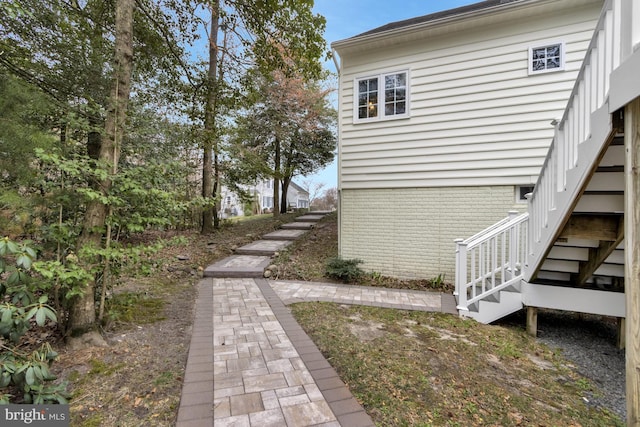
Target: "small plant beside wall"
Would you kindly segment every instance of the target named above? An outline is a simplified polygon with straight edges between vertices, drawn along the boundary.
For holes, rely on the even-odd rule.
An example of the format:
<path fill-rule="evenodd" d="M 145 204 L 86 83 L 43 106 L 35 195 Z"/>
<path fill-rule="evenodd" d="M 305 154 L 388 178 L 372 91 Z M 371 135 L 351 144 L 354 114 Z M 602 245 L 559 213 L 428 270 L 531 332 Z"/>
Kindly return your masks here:
<path fill-rule="evenodd" d="M 350 283 L 354 282 L 364 274 L 364 271 L 357 266 L 363 262 L 361 259 L 344 259 L 340 257 L 336 257 L 329 260 L 325 268 L 325 272 L 326 276 L 346 283 Z"/>
<path fill-rule="evenodd" d="M 433 287 L 438 288 L 442 288 L 445 284 L 445 275 L 442 273 L 437 276 L 431 279 L 431 283 Z"/>

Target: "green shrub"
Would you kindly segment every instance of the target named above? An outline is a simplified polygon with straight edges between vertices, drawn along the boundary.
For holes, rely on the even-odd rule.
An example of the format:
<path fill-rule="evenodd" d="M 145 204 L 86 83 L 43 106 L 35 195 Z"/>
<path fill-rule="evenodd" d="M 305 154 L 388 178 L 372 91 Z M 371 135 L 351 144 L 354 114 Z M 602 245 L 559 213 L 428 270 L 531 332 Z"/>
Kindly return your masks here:
<path fill-rule="evenodd" d="M 364 271 L 357 266 L 363 262 L 361 259 L 343 259 L 340 257 L 336 257 L 329 260 L 325 268 L 325 273 L 328 277 L 342 281 L 346 283 L 351 283 L 355 281 L 363 275 Z"/>
<path fill-rule="evenodd" d="M 44 327 L 47 322 L 57 322 L 57 317 L 53 308 L 47 304 L 49 295 L 43 294 L 37 282 L 32 282 L 31 269 L 36 253 L 28 241 L 19 244 L 6 237 L 0 240 L 0 280 L 0 308 L 0 332 L 2 348 L 0 355 L 0 404 L 16 403 L 22 401 L 28 404 L 67 403 L 66 384 L 57 384 L 53 383 L 56 378 L 48 369 L 58 355 L 47 342 L 38 349 L 29 354 L 22 351 L 20 345 L 22 337 L 34 326 Z M 21 397 L 12 395 L 11 391 L 20 393 Z"/>

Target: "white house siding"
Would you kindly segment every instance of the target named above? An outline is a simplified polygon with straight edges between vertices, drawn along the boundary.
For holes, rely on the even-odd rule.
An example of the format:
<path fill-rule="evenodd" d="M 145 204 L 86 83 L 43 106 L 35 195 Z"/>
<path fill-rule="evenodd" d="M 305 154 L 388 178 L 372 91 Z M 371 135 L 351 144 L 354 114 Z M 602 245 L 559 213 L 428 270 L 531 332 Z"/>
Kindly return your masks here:
<path fill-rule="evenodd" d="M 468 29 L 461 24 L 445 34 L 402 44 L 386 42 L 386 46 L 338 51 L 342 60 L 339 97 L 340 136 L 339 155 L 340 222 L 339 235 L 341 257 L 364 259 L 366 269 L 400 277 L 433 277 L 445 273 L 447 280 L 453 280 L 455 239 L 468 237 L 505 216 L 515 206 L 524 211 L 524 205 L 514 205 L 514 185 L 534 185 L 553 136 L 552 120 L 561 117 L 600 13 L 602 1 L 568 1 L 572 8 L 544 16 L 535 15 L 555 2 L 541 1 L 541 8 L 531 7 L 524 17 L 502 21 L 494 17 L 490 26 Z M 410 82 L 410 118 L 353 124 L 353 79 L 379 73 L 408 70 Z M 565 42 L 565 71 L 532 75 L 528 73 L 529 48 L 556 42 Z"/>
<path fill-rule="evenodd" d="M 553 135 L 552 119 L 561 117 L 599 14 L 601 1 L 587 7 L 575 8 L 556 15 L 501 23 L 482 30 L 461 31 L 438 38 L 343 55 L 340 82 L 340 185 L 342 189 L 485 185 L 521 185 L 534 184 Z M 353 124 L 353 80 L 375 72 L 410 70 L 410 119 Z M 531 46 L 557 41 L 565 43 L 565 71 L 532 75 L 528 75 L 528 51 Z"/>
<path fill-rule="evenodd" d="M 452 281 L 454 276 L 454 239 L 462 237 L 467 237 L 492 224 L 499 218 L 506 217 L 509 210 L 515 209 L 525 212 L 526 204 L 514 204 L 514 190 L 512 186 L 484 186 L 480 187 L 455 187 L 355 190 L 343 190 L 341 196 L 341 255 L 346 259 L 357 258 L 365 261 L 362 268 L 386 275 L 404 278 L 432 278 L 445 274 L 445 280 Z"/>

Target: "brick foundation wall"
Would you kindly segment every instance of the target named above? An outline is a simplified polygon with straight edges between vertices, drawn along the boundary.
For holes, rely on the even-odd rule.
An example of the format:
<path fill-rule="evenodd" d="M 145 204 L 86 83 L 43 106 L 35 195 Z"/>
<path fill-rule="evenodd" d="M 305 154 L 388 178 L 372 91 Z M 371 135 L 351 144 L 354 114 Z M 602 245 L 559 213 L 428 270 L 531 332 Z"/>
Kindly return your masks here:
<path fill-rule="evenodd" d="M 455 265 L 455 239 L 468 237 L 507 216 L 509 210 L 526 211 L 526 204 L 515 204 L 514 186 L 486 186 L 482 187 L 459 187 L 358 190 L 342 190 L 341 194 L 339 239 L 341 256 L 348 259 L 357 258 L 364 260 L 363 269 L 401 278 L 432 278 L 444 273 L 446 281 L 453 282 Z"/>

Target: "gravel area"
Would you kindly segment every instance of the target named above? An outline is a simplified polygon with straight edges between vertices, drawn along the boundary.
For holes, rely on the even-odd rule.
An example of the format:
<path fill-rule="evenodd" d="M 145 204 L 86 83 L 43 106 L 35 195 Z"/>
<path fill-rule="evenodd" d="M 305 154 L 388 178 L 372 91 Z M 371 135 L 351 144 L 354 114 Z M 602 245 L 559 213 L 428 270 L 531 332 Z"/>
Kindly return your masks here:
<path fill-rule="evenodd" d="M 599 390 L 592 393 L 588 393 L 585 397 L 590 405 L 604 407 L 618 415 L 624 420 L 626 416 L 625 389 L 625 350 L 618 350 L 616 346 L 617 336 L 617 328 L 615 319 L 589 315 L 541 310 L 538 316 L 538 339 L 551 348 L 559 348 L 567 359 L 574 363 L 579 373 L 590 379 Z"/>

